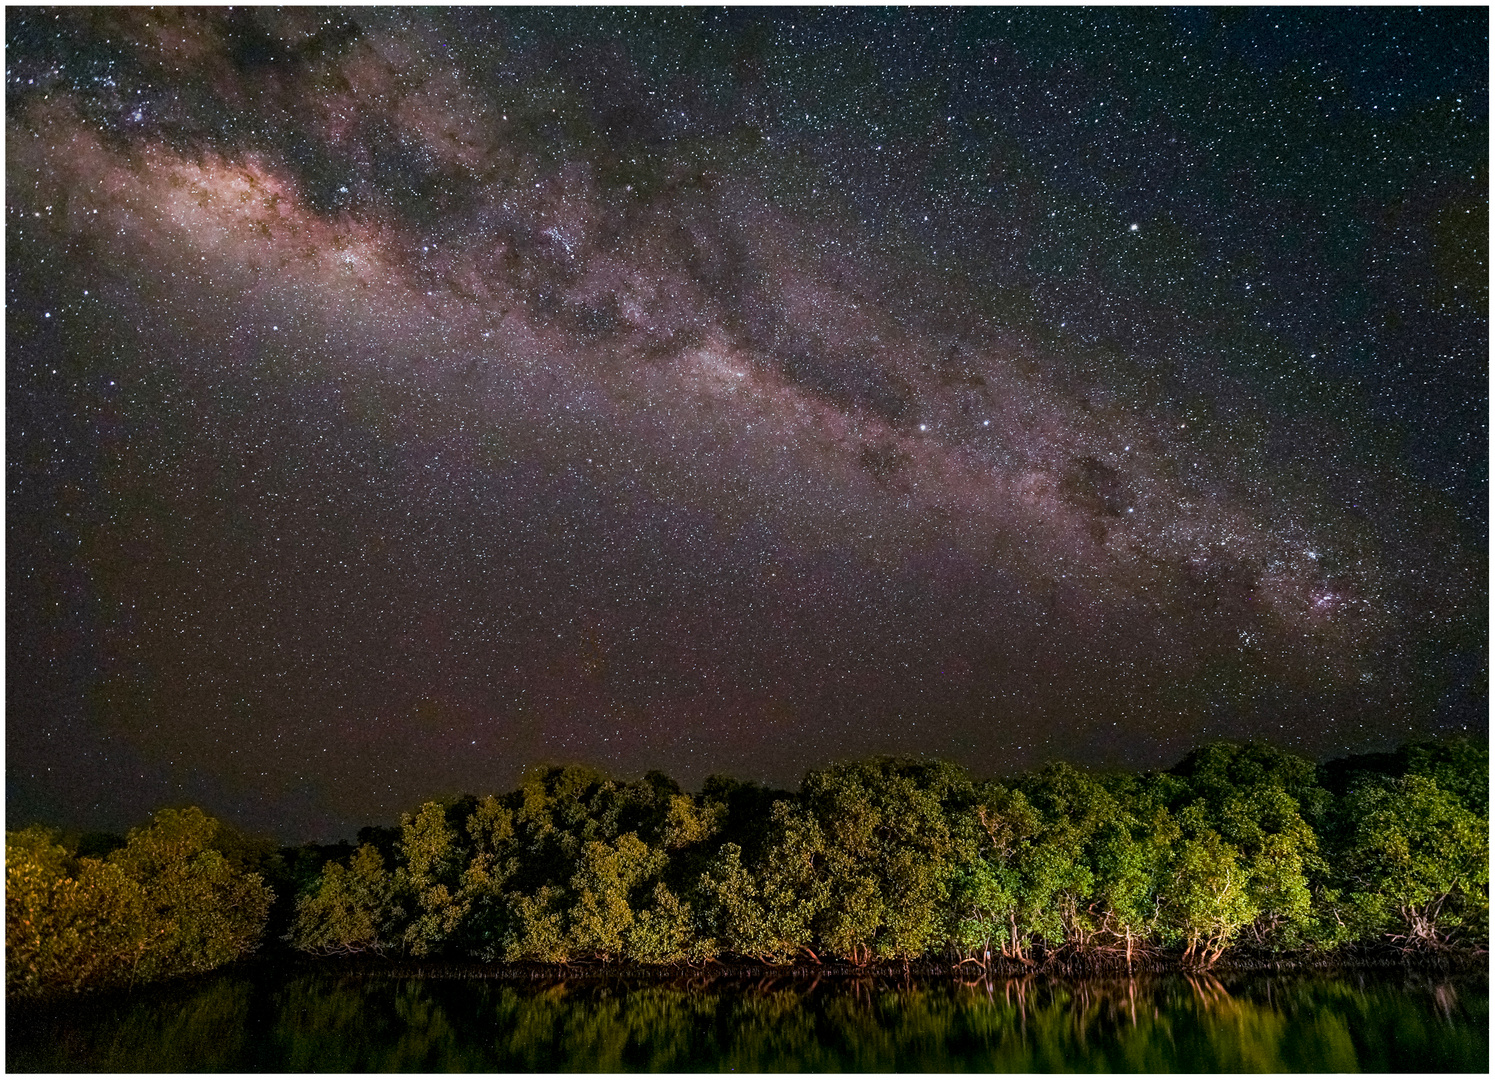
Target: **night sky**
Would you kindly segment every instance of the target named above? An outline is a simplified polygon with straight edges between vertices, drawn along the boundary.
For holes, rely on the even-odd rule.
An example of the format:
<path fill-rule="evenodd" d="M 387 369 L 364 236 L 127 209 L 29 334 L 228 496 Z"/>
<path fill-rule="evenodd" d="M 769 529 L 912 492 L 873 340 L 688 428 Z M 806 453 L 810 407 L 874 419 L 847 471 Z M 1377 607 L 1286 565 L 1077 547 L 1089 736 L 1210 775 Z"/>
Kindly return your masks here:
<path fill-rule="evenodd" d="M 659 767 L 690 789 L 714 772 L 792 786 L 808 767 L 875 753 L 930 755 L 1003 776 L 1058 758 L 1098 767 L 1165 768 L 1203 740 L 1263 738 L 1318 759 L 1454 732 L 1487 738 L 1487 10 L 494 10 L 10 10 L 6 14 L 7 821 L 119 829 L 181 802 L 289 840 L 334 839 L 441 794 L 510 790 L 528 764 L 581 761 L 624 777 Z"/>

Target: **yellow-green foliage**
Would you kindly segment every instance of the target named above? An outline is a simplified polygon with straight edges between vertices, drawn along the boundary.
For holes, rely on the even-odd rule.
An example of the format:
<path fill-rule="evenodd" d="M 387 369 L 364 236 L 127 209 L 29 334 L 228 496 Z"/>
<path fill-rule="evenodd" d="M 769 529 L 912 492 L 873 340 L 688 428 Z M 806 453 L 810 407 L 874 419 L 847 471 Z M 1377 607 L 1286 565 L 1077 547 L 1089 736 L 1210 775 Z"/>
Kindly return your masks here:
<path fill-rule="evenodd" d="M 1355 915 L 1365 926 L 1413 944 L 1439 945 L 1456 932 L 1476 939 L 1488 933 L 1489 837 L 1488 820 L 1465 808 L 1432 777 L 1412 774 L 1390 781 L 1364 783 L 1351 792 L 1347 802 L 1352 831 L 1345 861 L 1348 892 Z"/>
<path fill-rule="evenodd" d="M 618 837 L 613 844 L 592 840 L 584 845 L 572 884 L 577 898 L 570 915 L 571 937 L 578 951 L 604 959 L 615 958 L 623 954 L 625 937 L 635 923 L 629 894 L 635 886 L 658 873 L 666 861 L 663 852 L 649 847 L 632 831 Z"/>
<path fill-rule="evenodd" d="M 273 896 L 258 875 L 236 871 L 212 844 L 219 824 L 195 808 L 160 811 L 150 827 L 131 832 L 126 846 L 103 859 L 74 859 L 43 829 L 7 833 L 7 993 L 13 996 L 29 997 L 145 982 L 177 975 L 207 971 L 252 952 L 259 941 Z"/>
<path fill-rule="evenodd" d="M 1061 763 L 1010 780 L 976 782 L 954 764 L 881 758 L 815 770 L 795 794 L 712 777 L 699 795 L 687 794 L 661 773 L 621 782 L 576 766 L 539 768 L 510 794 L 432 802 L 404 818 L 391 869 L 367 846 L 344 865 L 330 865 L 300 901 L 289 941 L 320 954 L 396 948 L 406 953 L 509 961 L 691 963 L 733 954 L 773 962 L 835 958 L 861 963 L 938 956 L 984 965 L 999 957 L 1031 964 L 1056 951 L 1109 950 L 1129 964 L 1137 949 L 1179 949 L 1190 966 L 1209 966 L 1231 947 L 1277 950 L 1378 942 L 1439 948 L 1488 936 L 1486 756 L 1464 745 L 1410 747 L 1386 774 L 1323 766 L 1267 746 L 1218 744 L 1197 750 L 1168 772 L 1098 777 Z M 128 906 L 128 888 L 99 870 L 77 880 L 105 902 Z M 17 896 L 37 887 L 25 877 L 11 886 Z"/>
<path fill-rule="evenodd" d="M 348 867 L 332 861 L 327 864 L 315 888 L 298 899 L 295 917 L 288 938 L 298 949 L 318 955 L 354 954 L 366 951 L 383 951 L 388 945 L 382 935 L 392 914 L 393 881 L 385 869 L 382 856 L 372 845 L 364 845 L 351 857 Z"/>
<path fill-rule="evenodd" d="M 445 807 L 435 802 L 427 802 L 416 815 L 406 815 L 402 820 L 402 849 L 406 864 L 397 871 L 397 890 L 412 896 L 414 917 L 405 930 L 405 941 L 411 955 L 422 956 L 433 951 L 456 930 L 466 915 L 469 904 L 456 883 L 464 858 L 456 846 L 457 834 L 447 823 Z"/>

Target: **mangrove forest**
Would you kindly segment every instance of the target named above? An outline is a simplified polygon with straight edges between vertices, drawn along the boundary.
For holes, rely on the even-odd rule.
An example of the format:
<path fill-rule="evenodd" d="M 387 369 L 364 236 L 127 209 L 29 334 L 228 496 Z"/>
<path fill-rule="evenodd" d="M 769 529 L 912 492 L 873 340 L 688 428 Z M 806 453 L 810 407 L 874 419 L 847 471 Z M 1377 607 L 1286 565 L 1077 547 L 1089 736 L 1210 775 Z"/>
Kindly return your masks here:
<path fill-rule="evenodd" d="M 714 776 L 692 794 L 658 771 L 625 782 L 577 765 L 536 767 L 511 792 L 430 800 L 391 826 L 367 826 L 353 843 L 284 847 L 240 832 L 194 808 L 165 809 L 126 837 L 31 828 L 7 833 L 7 994 L 32 999 L 207 971 L 265 948 L 318 957 L 355 956 L 503 965 L 928 964 L 1006 972 L 1076 962 L 1122 969 L 1143 963 L 1203 970 L 1239 958 L 1360 955 L 1479 956 L 1488 940 L 1488 747 L 1453 739 L 1319 764 L 1263 743 L 1206 745 L 1166 772 L 1094 774 L 1060 762 L 1021 776 L 980 780 L 950 762 L 879 757 L 810 771 L 795 792 Z"/>

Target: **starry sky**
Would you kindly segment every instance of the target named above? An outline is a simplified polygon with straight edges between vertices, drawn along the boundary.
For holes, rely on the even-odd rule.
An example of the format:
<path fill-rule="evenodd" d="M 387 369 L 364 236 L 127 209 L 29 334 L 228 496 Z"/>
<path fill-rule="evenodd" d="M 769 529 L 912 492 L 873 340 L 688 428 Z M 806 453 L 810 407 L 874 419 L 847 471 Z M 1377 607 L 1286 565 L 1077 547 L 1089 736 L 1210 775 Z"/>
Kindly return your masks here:
<path fill-rule="evenodd" d="M 808 767 L 875 753 L 936 756 L 1002 776 L 1060 758 L 1095 767 L 1162 768 L 1210 738 L 1264 738 L 1321 760 L 1438 733 L 1487 734 L 1488 11 L 1479 9 L 182 10 L 8 9 L 6 20 L 7 819 L 117 829 L 184 801 L 287 840 L 334 839 L 440 794 L 509 790 L 534 762 L 585 762 L 624 776 L 659 767 L 690 788 L 717 772 L 791 786 Z"/>

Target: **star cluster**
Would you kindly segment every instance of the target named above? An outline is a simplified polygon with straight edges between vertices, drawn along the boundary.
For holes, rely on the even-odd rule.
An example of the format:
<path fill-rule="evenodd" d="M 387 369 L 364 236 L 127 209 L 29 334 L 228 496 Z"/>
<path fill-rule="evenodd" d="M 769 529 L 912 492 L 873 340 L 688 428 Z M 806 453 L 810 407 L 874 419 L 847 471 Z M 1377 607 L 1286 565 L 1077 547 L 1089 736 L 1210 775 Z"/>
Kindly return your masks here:
<path fill-rule="evenodd" d="M 810 764 L 875 752 L 941 755 L 996 774 L 1059 757 L 1099 764 L 1163 766 L 1201 739 L 1265 737 L 1318 756 L 1484 723 L 1487 54 L 1479 12 L 678 11 L 32 10 L 7 18 L 8 812 L 113 825 L 181 799 L 285 836 L 335 833 L 445 790 L 501 788 L 537 760 L 584 760 L 624 774 L 657 766 L 692 785 L 713 771 L 788 783 Z"/>

